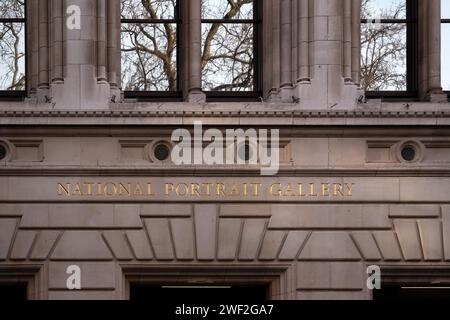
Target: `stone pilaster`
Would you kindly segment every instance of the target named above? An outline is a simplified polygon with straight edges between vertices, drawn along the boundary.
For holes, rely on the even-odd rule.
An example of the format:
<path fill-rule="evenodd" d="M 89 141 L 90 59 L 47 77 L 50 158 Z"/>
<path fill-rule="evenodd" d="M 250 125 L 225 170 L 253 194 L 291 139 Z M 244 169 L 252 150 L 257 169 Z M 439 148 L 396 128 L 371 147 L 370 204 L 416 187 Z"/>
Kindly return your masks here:
<path fill-rule="evenodd" d="M 31 0 L 27 7 L 29 19 L 28 24 L 30 25 L 29 32 L 29 40 L 28 44 L 31 49 L 28 58 L 30 65 L 29 70 L 27 73 L 29 81 L 29 92 L 30 100 L 38 102 L 38 103 L 48 101 L 49 97 L 49 74 L 50 70 L 49 59 L 49 30 L 48 26 L 49 0 L 44 0 L 40 1 L 36 0 Z"/>
<path fill-rule="evenodd" d="M 426 0 L 427 10 L 427 17 L 426 21 L 427 31 L 427 40 L 426 47 L 428 59 L 427 72 L 427 92 L 426 99 L 432 102 L 447 102 L 447 95 L 442 91 L 441 80 L 441 15 L 440 0 Z"/>
<path fill-rule="evenodd" d="M 188 88 L 187 101 L 197 103 L 206 101 L 206 95 L 202 92 L 201 63 L 201 0 L 190 0 L 188 4 L 189 16 L 188 14 L 189 26 L 189 40 L 188 47 L 189 45 L 188 66 L 189 69 L 188 74 Z"/>
<path fill-rule="evenodd" d="M 281 47 L 282 49 L 280 53 L 281 63 L 280 62 L 281 74 L 281 79 L 280 90 L 281 100 L 284 102 L 288 102 L 292 101 L 292 60 L 293 56 L 292 51 L 292 45 L 293 47 L 292 38 L 293 27 L 292 20 L 292 0 L 281 0 L 280 12 L 281 38 Z"/>
<path fill-rule="evenodd" d="M 266 66 L 266 73 L 271 72 L 271 86 L 265 84 L 266 94 L 271 101 L 296 102 L 300 104 L 300 108 L 309 109 L 316 109 L 351 108 L 356 107 L 358 99 L 363 93 L 359 86 L 360 32 L 360 14 L 361 6 L 359 0 L 300 0 L 293 5 L 291 0 L 272 1 L 271 22 L 272 34 L 270 40 L 271 47 L 270 58 L 273 62 L 270 69 Z M 297 11 L 292 15 L 293 8 Z"/>
<path fill-rule="evenodd" d="M 53 103 L 62 108 L 79 109 L 107 108 L 110 97 L 110 87 L 105 78 L 106 60 L 105 52 L 106 12 L 105 1 L 101 0 L 64 0 L 61 8 L 62 12 L 55 12 L 59 17 L 60 13 L 63 17 L 62 21 L 63 37 L 62 41 L 64 80 L 63 82 L 52 83 L 50 89 Z M 69 10 L 70 6 L 77 6 L 80 10 L 80 29 L 69 28 L 67 24 L 68 19 L 77 14 L 76 11 Z M 54 36 L 58 37 L 59 30 L 54 30 Z"/>
<path fill-rule="evenodd" d="M 359 67 L 355 62 L 359 57 L 359 22 L 355 23 L 356 19 L 360 20 L 360 5 L 358 0 L 317 0 L 308 2 L 309 21 L 307 34 L 303 30 L 302 41 L 304 47 L 308 45 L 310 74 L 311 81 L 308 81 L 308 74 L 305 69 L 299 79 L 297 96 L 299 100 L 301 108 L 312 109 L 327 109 L 352 108 L 356 106 L 358 98 L 361 94 L 356 79 L 352 79 L 359 73 Z M 307 59 L 303 58 L 303 66 Z M 303 9 L 306 10 L 306 2 Z M 309 41 L 306 41 L 308 35 Z M 302 25 L 306 25 L 305 21 Z"/>

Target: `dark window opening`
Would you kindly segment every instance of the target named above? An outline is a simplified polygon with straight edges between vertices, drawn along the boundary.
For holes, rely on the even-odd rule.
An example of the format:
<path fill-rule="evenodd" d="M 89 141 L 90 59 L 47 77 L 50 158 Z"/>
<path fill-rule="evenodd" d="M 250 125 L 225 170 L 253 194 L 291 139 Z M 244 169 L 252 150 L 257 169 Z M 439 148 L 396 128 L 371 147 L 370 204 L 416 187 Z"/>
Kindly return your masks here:
<path fill-rule="evenodd" d="M 6 158 L 7 154 L 7 149 L 4 145 L 0 144 L 0 160 L 2 160 Z"/>
<path fill-rule="evenodd" d="M 0 97 L 4 100 L 10 100 L 23 99 L 26 95 L 26 11 L 25 0 L 2 0 L 0 3 Z"/>
<path fill-rule="evenodd" d="M 147 100 L 167 98 L 175 100 L 181 100 L 179 68 L 179 41 L 181 29 L 180 8 L 180 1 L 169 1 L 153 0 L 149 1 L 133 0 L 121 0 L 121 42 L 122 62 L 121 79 L 124 92 L 126 98 L 135 98 L 141 100 Z"/>
<path fill-rule="evenodd" d="M 417 47 L 418 35 L 418 0 L 398 0 L 392 1 L 370 0 L 362 0 L 361 39 L 361 85 L 366 91 L 367 98 L 381 98 L 386 100 L 399 98 L 415 100 L 418 96 L 418 51 Z"/>
<path fill-rule="evenodd" d="M 157 160 L 162 161 L 166 161 L 170 156 L 171 149 L 165 144 L 164 143 L 160 143 L 156 145 L 154 149 L 154 155 Z"/>
<path fill-rule="evenodd" d="M 259 1 L 237 0 L 233 2 L 233 7 L 228 0 L 202 0 L 202 88 L 205 92 L 208 100 L 218 101 L 222 99 L 249 100 L 254 100 L 261 96 L 260 91 L 261 69 L 259 61 L 260 45 L 260 10 Z"/>
<path fill-rule="evenodd" d="M 0 301 L 23 301 L 27 299 L 27 284 L 25 283 L 17 283 L 11 284 L 5 283 L 7 284 L 0 284 Z"/>
<path fill-rule="evenodd" d="M 412 146 L 408 145 L 404 147 L 403 147 L 401 151 L 401 155 L 404 160 L 410 162 L 414 161 L 416 158 L 416 149 Z"/>
<path fill-rule="evenodd" d="M 264 301 L 268 299 L 268 286 L 172 286 L 160 286 L 136 284 L 130 283 L 130 300 L 160 300 L 183 301 L 215 301 L 219 302 L 228 301 Z"/>

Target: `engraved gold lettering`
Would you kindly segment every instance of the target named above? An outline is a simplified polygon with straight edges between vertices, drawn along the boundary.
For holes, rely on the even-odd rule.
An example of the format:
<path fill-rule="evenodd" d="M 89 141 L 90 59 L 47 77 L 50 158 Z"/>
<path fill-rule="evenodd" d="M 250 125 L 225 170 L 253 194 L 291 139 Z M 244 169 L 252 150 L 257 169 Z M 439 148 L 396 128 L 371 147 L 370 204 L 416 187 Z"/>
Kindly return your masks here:
<path fill-rule="evenodd" d="M 315 185 L 314 183 L 310 183 L 310 189 L 309 196 L 313 197 L 317 197 L 318 196 L 315 190 Z"/>
<path fill-rule="evenodd" d="M 270 186 L 269 191 L 271 196 L 276 196 L 280 197 L 282 193 L 281 186 L 281 184 L 279 183 L 275 183 Z M 276 187 L 276 191 L 274 190 Z"/>
<path fill-rule="evenodd" d="M 328 183 L 322 183 L 322 196 L 326 197 L 330 196 L 330 184 Z"/>
<path fill-rule="evenodd" d="M 68 183 L 64 186 L 62 183 L 58 183 L 58 195 L 61 196 L 65 195 L 66 196 L 70 196 L 70 187 L 71 187 L 70 183 Z"/>

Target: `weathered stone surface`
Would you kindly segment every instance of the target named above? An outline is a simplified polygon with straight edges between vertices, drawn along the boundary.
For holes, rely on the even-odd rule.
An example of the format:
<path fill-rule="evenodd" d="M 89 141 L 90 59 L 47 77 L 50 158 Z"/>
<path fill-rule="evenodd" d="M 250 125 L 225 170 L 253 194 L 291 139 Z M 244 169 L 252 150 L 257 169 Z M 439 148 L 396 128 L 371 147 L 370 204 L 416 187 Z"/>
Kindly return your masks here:
<path fill-rule="evenodd" d="M 295 260 L 298 256 L 300 252 L 301 247 L 305 242 L 310 233 L 306 231 L 289 231 L 282 248 L 279 254 L 279 260 L 283 260 L 290 261 Z"/>
<path fill-rule="evenodd" d="M 207 261 L 214 260 L 215 257 L 217 233 L 217 205 L 212 205 L 207 204 L 205 205 L 195 205 L 195 213 L 194 217 L 195 229 L 196 243 L 197 255 L 197 259 L 201 261 L 203 260 Z"/>
<path fill-rule="evenodd" d="M 256 259 L 266 224 L 266 220 L 262 219 L 249 219 L 245 220 L 242 232 L 239 254 L 238 259 L 242 261 L 246 260 L 250 261 Z"/>
<path fill-rule="evenodd" d="M 261 260 L 275 260 L 278 254 L 281 245 L 287 233 L 283 231 L 267 231 L 265 234 L 260 253 L 259 258 Z"/>
<path fill-rule="evenodd" d="M 219 224 L 219 228 L 218 249 L 217 258 L 220 260 L 233 260 L 236 258 L 241 231 L 242 227 L 242 219 L 220 219 Z"/>
<path fill-rule="evenodd" d="M 176 218 L 170 220 L 171 227 L 173 240 L 174 243 L 175 255 L 178 260 L 193 260 L 195 255 L 194 248 L 194 228 L 192 219 L 184 219 Z"/>
<path fill-rule="evenodd" d="M 15 216 L 19 217 L 22 216 L 23 212 L 23 210 L 22 206 L 14 204 L 2 204 L 0 207 L 0 217 L 5 216 L 10 217 Z"/>
<path fill-rule="evenodd" d="M 33 244 L 36 238 L 37 232 L 35 231 L 26 231 L 20 230 L 17 234 L 14 240 L 10 257 L 11 260 L 25 260 L 27 259 Z"/>
<path fill-rule="evenodd" d="M 422 260 L 422 251 L 417 223 L 415 220 L 395 220 L 394 225 L 404 257 L 406 261 L 418 261 Z"/>
<path fill-rule="evenodd" d="M 140 205 L 114 205 L 114 226 L 120 228 L 143 228 L 142 222 L 140 218 Z"/>
<path fill-rule="evenodd" d="M 361 257 L 348 233 L 340 232 L 313 232 L 299 256 L 299 260 L 349 260 L 356 261 L 361 259 Z"/>
<path fill-rule="evenodd" d="M 269 223 L 269 229 L 356 229 L 360 228 L 375 229 L 391 229 L 391 224 L 388 218 L 388 209 L 386 205 L 291 205 L 273 205 L 272 208 L 273 215 Z"/>
<path fill-rule="evenodd" d="M 297 288 L 301 290 L 309 289 L 324 290 L 328 289 L 355 290 L 362 290 L 364 283 L 364 268 L 362 263 L 350 262 L 299 262 L 297 266 Z"/>
<path fill-rule="evenodd" d="M 257 205 L 259 204 L 251 205 L 240 204 L 238 205 L 230 205 L 226 204 L 220 206 L 220 216 L 227 217 L 270 217 L 272 213 L 271 206 L 266 204 Z"/>
<path fill-rule="evenodd" d="M 0 221 L 0 260 L 6 260 L 10 247 L 16 228 L 18 221 L 18 219 L 1 218 Z"/>
<path fill-rule="evenodd" d="M 446 261 L 450 261 L 450 206 L 445 206 L 444 208 L 443 206 L 443 211 L 442 215 L 443 215 L 442 219 L 443 227 L 443 235 L 444 253 L 444 257 Z"/>
<path fill-rule="evenodd" d="M 84 290 L 88 289 L 91 290 L 114 289 L 116 284 L 115 283 L 115 264 L 112 262 L 80 262 L 75 264 L 80 268 L 81 274 L 81 289 Z M 67 289 L 67 279 L 71 275 L 67 273 L 67 268 L 74 264 L 69 262 L 49 262 L 49 273 L 52 277 L 49 277 L 49 289 Z"/>
<path fill-rule="evenodd" d="M 439 261 L 443 259 L 442 225 L 440 220 L 419 220 L 418 225 L 422 247 L 425 261 Z"/>
<path fill-rule="evenodd" d="M 381 260 L 381 255 L 372 234 L 367 231 L 356 231 L 351 233 L 351 237 L 352 237 L 357 247 L 361 253 L 364 260 L 371 261 L 377 261 Z"/>
<path fill-rule="evenodd" d="M 396 234 L 394 232 L 386 231 L 378 231 L 373 233 L 379 249 L 380 249 L 383 259 L 387 261 L 399 261 L 403 259 L 400 249 Z"/>
<path fill-rule="evenodd" d="M 115 258 L 118 260 L 133 260 L 133 255 L 128 245 L 127 240 L 123 231 L 104 231 L 103 236 L 106 242 L 113 253 Z"/>
<path fill-rule="evenodd" d="M 60 231 L 44 230 L 39 232 L 30 256 L 30 260 L 44 260 L 48 259 L 50 252 L 57 240 L 61 233 Z"/>
<path fill-rule="evenodd" d="M 135 230 L 131 231 L 127 231 L 126 234 L 127 237 L 133 252 L 137 260 L 152 260 L 153 256 L 147 236 L 144 230 Z"/>
<path fill-rule="evenodd" d="M 71 260 L 75 261 L 92 260 L 112 260 L 113 256 L 112 255 L 102 238 L 99 232 L 95 231 L 65 231 L 58 243 L 51 257 L 52 260 Z"/>
<path fill-rule="evenodd" d="M 150 239 L 152 247 L 154 250 L 155 258 L 159 260 L 172 260 L 175 258 L 172 246 L 171 234 L 169 225 L 169 221 L 166 219 L 145 219 L 145 225 L 147 229 Z"/>
<path fill-rule="evenodd" d="M 19 205 L 23 213 L 23 216 L 20 222 L 20 228 L 47 228 L 50 226 L 49 217 L 49 209 L 50 205 L 46 204 L 35 204 L 31 205 Z"/>
<path fill-rule="evenodd" d="M 448 191 L 450 188 L 450 178 L 444 177 L 434 178 L 436 179 L 427 178 L 427 179 L 419 177 L 402 177 L 400 180 L 400 201 L 403 202 L 444 202 L 444 203 L 448 201 Z"/>
<path fill-rule="evenodd" d="M 140 214 L 144 217 L 160 217 L 171 216 L 184 217 L 188 217 L 192 215 L 192 206 L 188 204 L 150 204 L 148 205 L 142 205 Z"/>
<path fill-rule="evenodd" d="M 49 226 L 55 228 L 101 228 L 114 227 L 114 205 L 98 205 L 73 204 L 71 205 L 51 205 L 49 209 Z"/>
<path fill-rule="evenodd" d="M 395 218 L 421 217 L 432 218 L 436 218 L 440 216 L 440 205 L 389 205 L 389 216 Z"/>

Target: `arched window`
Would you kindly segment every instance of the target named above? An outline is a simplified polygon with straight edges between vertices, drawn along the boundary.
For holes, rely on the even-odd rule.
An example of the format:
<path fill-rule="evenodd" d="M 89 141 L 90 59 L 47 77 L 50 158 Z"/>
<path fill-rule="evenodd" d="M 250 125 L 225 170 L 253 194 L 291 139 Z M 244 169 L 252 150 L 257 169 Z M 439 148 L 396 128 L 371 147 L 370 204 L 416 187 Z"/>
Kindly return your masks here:
<path fill-rule="evenodd" d="M 418 8 L 417 0 L 362 0 L 362 13 L 361 52 L 361 84 L 366 91 L 368 97 L 392 98 L 397 97 L 417 97 L 417 42 Z"/>
<path fill-rule="evenodd" d="M 179 8 L 179 0 L 151 0 L 147 1 L 135 0 L 121 0 L 121 24 L 122 28 L 121 37 L 122 65 L 122 86 L 126 96 L 144 97 L 148 98 L 166 96 L 177 97 L 180 90 L 179 79 L 179 57 L 178 53 L 179 49 L 178 41 L 180 29 Z"/>
<path fill-rule="evenodd" d="M 2 0 L 0 3 L 0 95 L 7 97 L 11 97 L 24 96 L 26 88 L 26 68 L 25 37 L 26 32 L 25 5 L 25 0 Z"/>
<path fill-rule="evenodd" d="M 441 19 L 442 24 L 441 31 L 441 55 L 442 59 L 441 66 L 441 70 L 442 86 L 444 91 L 450 91 L 450 1 L 446 0 L 441 0 L 441 15 L 442 21 Z"/>

